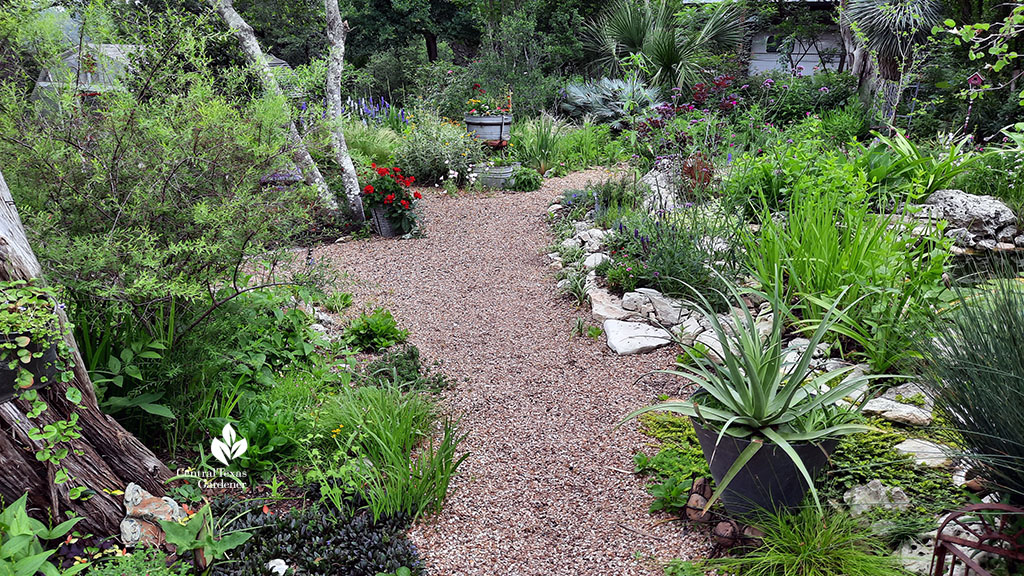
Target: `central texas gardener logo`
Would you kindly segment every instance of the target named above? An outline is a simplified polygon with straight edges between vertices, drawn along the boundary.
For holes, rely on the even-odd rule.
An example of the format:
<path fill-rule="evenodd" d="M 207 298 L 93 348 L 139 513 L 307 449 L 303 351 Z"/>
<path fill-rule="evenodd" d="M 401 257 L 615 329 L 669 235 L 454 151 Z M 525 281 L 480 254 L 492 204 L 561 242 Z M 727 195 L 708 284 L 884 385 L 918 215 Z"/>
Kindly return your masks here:
<path fill-rule="evenodd" d="M 242 456 L 246 451 L 248 446 L 245 438 L 238 438 L 237 434 L 230 423 L 225 425 L 222 431 L 222 438 L 213 440 L 211 446 L 212 455 L 225 466 L 229 466 L 232 461 Z"/>

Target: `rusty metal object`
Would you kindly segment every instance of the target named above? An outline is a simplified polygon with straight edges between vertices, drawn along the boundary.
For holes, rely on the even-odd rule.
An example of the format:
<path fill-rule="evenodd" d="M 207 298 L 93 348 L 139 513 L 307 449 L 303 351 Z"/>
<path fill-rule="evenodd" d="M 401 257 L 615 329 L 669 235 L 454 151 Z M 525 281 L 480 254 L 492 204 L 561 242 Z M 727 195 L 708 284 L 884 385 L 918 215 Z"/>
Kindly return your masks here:
<path fill-rule="evenodd" d="M 990 572 L 981 566 L 977 560 L 979 554 L 985 553 L 1004 558 L 1012 565 L 1024 563 L 1024 509 L 1004 504 L 972 504 L 952 513 L 943 522 L 938 529 L 933 552 L 931 575 L 935 576 L 954 575 L 958 565 L 963 565 L 965 575 L 991 576 Z M 947 556 L 949 560 L 947 570 Z"/>

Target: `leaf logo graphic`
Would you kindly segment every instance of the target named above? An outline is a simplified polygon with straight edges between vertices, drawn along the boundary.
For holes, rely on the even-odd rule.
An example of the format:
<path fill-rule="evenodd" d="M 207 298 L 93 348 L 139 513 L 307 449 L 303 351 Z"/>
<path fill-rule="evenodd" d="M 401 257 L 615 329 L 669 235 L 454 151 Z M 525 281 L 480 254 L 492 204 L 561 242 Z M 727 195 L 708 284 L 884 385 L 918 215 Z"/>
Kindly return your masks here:
<path fill-rule="evenodd" d="M 211 446 L 211 452 L 214 457 L 226 466 L 230 465 L 231 461 L 241 456 L 246 452 L 248 445 L 246 439 L 242 438 L 236 441 L 237 434 L 230 423 L 225 425 L 222 431 L 222 439 L 213 439 Z"/>

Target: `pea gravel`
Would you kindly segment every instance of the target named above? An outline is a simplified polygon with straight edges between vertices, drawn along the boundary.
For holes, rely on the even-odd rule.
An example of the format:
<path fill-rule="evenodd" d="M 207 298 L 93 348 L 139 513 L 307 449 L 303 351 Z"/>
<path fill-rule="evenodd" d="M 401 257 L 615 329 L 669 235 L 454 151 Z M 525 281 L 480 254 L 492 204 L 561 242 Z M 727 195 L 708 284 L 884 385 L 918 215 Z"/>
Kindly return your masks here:
<path fill-rule="evenodd" d="M 663 561 L 704 555 L 710 546 L 705 532 L 646 512 L 650 499 L 640 479 L 631 475 L 633 455 L 647 443 L 633 422 L 613 430 L 625 413 L 651 402 L 665 389 L 664 377 L 635 382 L 644 373 L 670 365 L 674 353 L 668 348 L 647 355 L 619 357 L 609 351 L 602 340 L 570 336 L 575 317 L 591 317 L 555 292 L 554 271 L 549 268 L 544 248 L 554 242 L 544 218 L 549 203 L 563 191 L 608 177 L 605 171 L 593 170 L 547 181 L 541 190 L 530 193 L 483 193 L 450 197 L 423 188 L 426 238 L 408 240 L 374 238 L 327 246 L 317 254 L 347 276 L 356 302 L 389 307 L 428 361 L 442 361 L 440 369 L 456 382 L 443 401 L 446 410 L 461 417 L 461 430 L 469 434 L 461 447 L 471 454 L 453 481 L 443 512 L 420 522 L 411 533 L 433 575 L 660 575 Z"/>

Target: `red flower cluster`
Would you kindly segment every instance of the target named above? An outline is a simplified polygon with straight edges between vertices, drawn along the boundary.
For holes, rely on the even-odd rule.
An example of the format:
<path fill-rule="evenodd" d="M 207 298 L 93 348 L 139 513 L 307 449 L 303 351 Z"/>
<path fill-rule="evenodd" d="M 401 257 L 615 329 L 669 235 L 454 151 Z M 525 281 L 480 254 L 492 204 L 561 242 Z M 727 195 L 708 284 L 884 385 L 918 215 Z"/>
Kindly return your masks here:
<path fill-rule="evenodd" d="M 377 166 L 375 163 L 371 165 L 372 171 L 362 178 L 367 182 L 362 191 L 363 206 L 368 210 L 382 210 L 385 216 L 396 225 L 405 233 L 411 231 L 415 224 L 417 216 L 414 211 L 415 201 L 423 198 L 419 191 L 410 190 L 410 186 L 415 182 L 415 177 L 403 175 L 401 168 Z"/>

